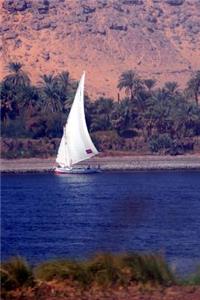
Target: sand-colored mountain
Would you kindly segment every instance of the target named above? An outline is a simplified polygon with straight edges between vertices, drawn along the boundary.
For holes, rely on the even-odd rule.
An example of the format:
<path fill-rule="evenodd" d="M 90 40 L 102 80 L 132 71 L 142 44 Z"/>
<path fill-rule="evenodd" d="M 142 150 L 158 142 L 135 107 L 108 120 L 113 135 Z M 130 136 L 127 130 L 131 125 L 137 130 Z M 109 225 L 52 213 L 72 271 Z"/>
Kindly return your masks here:
<path fill-rule="evenodd" d="M 87 79 L 86 86 L 88 93 L 95 97 L 102 95 L 117 97 L 117 84 L 119 76 L 124 70 L 134 69 L 144 78 L 156 78 L 161 85 L 164 81 L 177 81 L 182 87 L 195 70 L 200 69 L 200 0 L 194 0 L 0 0 L 1 12 L 1 24 L 0 33 L 2 37 L 1 50 L 1 69 L 0 78 L 6 75 L 6 66 L 9 61 L 16 61 L 24 63 L 24 70 L 28 72 L 34 83 L 38 82 L 41 74 L 57 73 L 68 69 L 73 78 L 78 80 L 83 70 L 86 70 Z"/>

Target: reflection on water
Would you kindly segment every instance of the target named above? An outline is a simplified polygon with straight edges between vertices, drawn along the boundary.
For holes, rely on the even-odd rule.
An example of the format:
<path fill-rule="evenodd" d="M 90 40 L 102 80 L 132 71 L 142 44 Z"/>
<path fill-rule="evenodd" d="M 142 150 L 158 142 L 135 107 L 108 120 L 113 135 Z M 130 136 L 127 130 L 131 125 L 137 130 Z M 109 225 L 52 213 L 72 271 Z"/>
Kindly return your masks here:
<path fill-rule="evenodd" d="M 200 172 L 129 172 L 125 173 L 105 173 L 89 175 L 72 175 L 56 176 L 48 174 L 28 175 L 7 175 L 2 177 L 2 255 L 3 259 L 9 256 L 19 254 L 25 256 L 33 262 L 56 257 L 84 257 L 99 251 L 111 251 L 115 252 L 128 251 L 162 251 L 173 264 L 183 267 L 190 268 L 193 262 L 200 261 Z"/>
<path fill-rule="evenodd" d="M 120 221 L 123 224 L 131 224 L 129 223 L 136 224 L 143 223 L 143 221 L 145 217 L 145 211 L 147 214 L 148 210 L 148 199 L 133 195 L 128 195 L 130 196 L 120 197 L 120 201 L 113 202 L 112 209 L 114 213 L 111 215 L 113 220 L 112 220 L 114 225 L 115 224 Z"/>

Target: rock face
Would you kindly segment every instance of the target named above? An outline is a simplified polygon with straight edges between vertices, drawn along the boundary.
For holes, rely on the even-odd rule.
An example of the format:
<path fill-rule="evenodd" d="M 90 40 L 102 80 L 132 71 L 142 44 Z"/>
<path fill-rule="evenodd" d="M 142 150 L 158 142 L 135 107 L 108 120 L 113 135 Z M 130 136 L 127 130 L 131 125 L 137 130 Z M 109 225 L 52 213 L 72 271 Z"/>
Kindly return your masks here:
<path fill-rule="evenodd" d="M 127 31 L 127 26 L 123 24 L 112 24 L 110 27 L 110 29 L 115 30 Z"/>
<path fill-rule="evenodd" d="M 131 5 L 135 4 L 133 5 L 142 5 L 144 2 L 141 0 L 123 0 L 122 3 L 124 4 Z"/>
<path fill-rule="evenodd" d="M 89 14 L 95 12 L 96 8 L 95 7 L 85 6 L 84 4 L 83 9 L 83 14 Z"/>
<path fill-rule="evenodd" d="M 166 0 L 166 3 L 174 6 L 178 5 L 182 5 L 185 1 L 186 0 Z"/>
<path fill-rule="evenodd" d="M 4 0 L 3 5 L 2 3 L 3 8 L 7 10 L 8 12 L 13 13 L 18 11 L 22 11 L 26 10 L 28 6 L 27 7 L 27 2 L 24 0 Z"/>
<path fill-rule="evenodd" d="M 49 8 L 49 1 L 47 0 L 40 0 L 37 4 L 37 9 L 40 14 L 46 14 L 48 12 Z"/>
<path fill-rule="evenodd" d="M 200 68 L 200 0 L 194 0 L 83 0 L 0 0 L 0 6 L 2 13 L 2 24 L 0 31 L 2 42 L 0 49 L 1 53 L 1 61 L 0 80 L 6 75 L 5 66 L 12 60 L 21 62 L 33 81 L 33 83 L 37 83 L 41 74 L 55 73 L 68 70 L 74 79 L 79 79 L 82 71 L 86 69 L 86 88 L 89 94 L 95 97 L 101 95 L 115 97 L 118 92 L 116 87 L 120 74 L 126 70 L 133 69 L 144 78 L 155 78 L 161 86 L 166 81 L 176 81 L 183 86 L 194 71 Z"/>

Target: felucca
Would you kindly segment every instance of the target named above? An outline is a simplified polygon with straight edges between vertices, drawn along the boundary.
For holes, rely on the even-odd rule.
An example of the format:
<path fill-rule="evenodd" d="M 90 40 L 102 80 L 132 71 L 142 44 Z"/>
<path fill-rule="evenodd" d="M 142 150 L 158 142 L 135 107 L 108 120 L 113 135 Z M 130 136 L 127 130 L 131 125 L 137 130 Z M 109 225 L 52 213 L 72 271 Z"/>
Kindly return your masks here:
<path fill-rule="evenodd" d="M 64 127 L 63 134 L 58 151 L 56 161 L 59 166 L 55 168 L 55 173 L 60 174 L 88 174 L 100 172 L 100 168 L 93 168 L 89 167 L 89 166 L 85 168 L 81 167 L 77 167 L 76 164 L 80 162 L 88 159 L 98 154 L 98 152 L 90 137 L 87 126 L 85 117 L 84 106 L 84 91 L 85 71 L 80 80 L 73 103 L 66 123 Z"/>

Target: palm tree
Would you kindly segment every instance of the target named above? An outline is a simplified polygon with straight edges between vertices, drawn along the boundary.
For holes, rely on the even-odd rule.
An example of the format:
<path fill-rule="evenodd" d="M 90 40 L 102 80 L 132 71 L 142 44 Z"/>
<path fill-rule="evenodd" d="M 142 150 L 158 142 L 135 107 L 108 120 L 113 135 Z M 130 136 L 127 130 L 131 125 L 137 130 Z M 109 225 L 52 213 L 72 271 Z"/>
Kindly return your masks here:
<path fill-rule="evenodd" d="M 6 126 L 8 119 L 15 119 L 19 114 L 19 109 L 17 104 L 16 101 L 10 101 L 6 99 L 1 99 L 0 106 L 0 110 L 1 120 Z"/>
<path fill-rule="evenodd" d="M 22 69 L 23 65 L 21 63 L 17 62 L 10 62 L 7 67 L 7 68 L 9 71 L 9 73 L 4 79 L 5 84 L 11 86 L 15 88 L 19 86 L 27 86 L 30 84 L 30 80 L 28 76 Z"/>
<path fill-rule="evenodd" d="M 180 125 L 183 129 L 183 137 L 190 137 L 190 138 L 195 135 L 199 135 L 200 131 L 200 108 L 194 104 L 192 103 L 187 103 L 186 101 L 182 103 L 181 111 L 179 108 L 178 119 L 177 117 L 175 118 L 179 120 Z M 178 127 L 178 132 L 180 131 Z"/>
<path fill-rule="evenodd" d="M 22 64 L 18 62 L 10 62 L 7 66 L 8 71 L 9 69 L 9 74 L 4 77 L 2 84 L 1 92 L 2 106 L 2 111 L 6 112 L 7 113 L 3 115 L 10 117 L 8 118 L 14 118 L 19 115 L 19 111 L 20 103 L 22 103 L 24 98 L 24 89 L 29 87 L 30 85 L 30 80 L 28 76 L 22 69 Z"/>
<path fill-rule="evenodd" d="M 105 114 L 109 115 L 112 109 L 113 105 L 113 100 L 109 98 L 104 98 L 102 97 L 97 100 L 96 100 L 94 104 L 95 104 L 95 109 L 98 114 Z"/>
<path fill-rule="evenodd" d="M 171 81 L 167 82 L 166 82 L 164 86 L 164 87 L 167 91 L 169 94 L 175 94 L 177 92 L 178 86 L 177 82 Z"/>
<path fill-rule="evenodd" d="M 42 79 L 39 83 L 40 86 L 48 85 L 48 84 L 52 85 L 51 84 L 56 82 L 56 79 L 53 74 L 43 74 L 45 75 L 41 75 L 40 78 Z"/>
<path fill-rule="evenodd" d="M 63 103 L 64 103 L 69 99 L 70 95 L 69 96 L 70 89 L 70 85 L 69 72 L 65 71 L 63 71 L 55 77 L 55 79 L 57 82 L 57 86 L 58 92 Z"/>
<path fill-rule="evenodd" d="M 8 121 L 9 115 L 11 108 L 7 101 L 1 99 L 0 108 L 1 121 L 6 124 L 7 119 Z"/>
<path fill-rule="evenodd" d="M 198 105 L 199 104 L 200 88 L 200 70 L 199 70 L 195 73 L 194 77 L 189 80 L 187 84 L 187 89 L 189 93 L 193 96 L 194 96 L 196 104 Z"/>
<path fill-rule="evenodd" d="M 133 100 L 135 96 L 143 87 L 143 82 L 133 70 L 130 70 L 123 72 L 120 77 L 119 80 L 117 87 L 120 90 L 125 89 L 125 93 L 128 95 L 130 95 L 130 99 Z"/>
<path fill-rule="evenodd" d="M 58 73 L 57 80 L 58 84 L 62 90 L 64 90 L 67 94 L 67 90 L 69 83 L 69 73 L 68 71 L 65 71 L 61 72 L 59 75 Z"/>
<path fill-rule="evenodd" d="M 47 75 L 45 74 L 41 76 L 42 81 L 40 81 L 41 93 L 41 97 L 43 105 L 45 111 L 49 111 L 54 112 L 62 111 L 63 107 L 63 104 L 61 100 L 58 88 L 58 84 L 56 76 L 55 78 L 52 74 Z"/>
<path fill-rule="evenodd" d="M 113 100 L 108 98 L 102 98 L 103 97 L 100 98 L 94 102 L 91 108 L 92 114 L 91 123 L 90 121 L 91 129 L 92 131 L 99 130 L 106 130 L 110 129 L 111 123 L 110 118 L 113 106 Z"/>
<path fill-rule="evenodd" d="M 156 80 L 152 79 L 146 79 L 145 81 L 144 79 L 144 83 L 146 87 L 147 87 L 149 92 L 153 89 L 152 88 L 156 85 Z"/>
<path fill-rule="evenodd" d="M 171 105 L 171 101 L 167 101 L 170 99 L 167 95 L 164 90 L 160 89 L 153 93 L 153 94 L 148 100 L 146 109 L 144 112 L 145 126 L 147 130 L 147 136 L 149 137 L 152 133 L 153 132 L 157 134 L 161 134 L 166 132 L 166 128 L 168 127 L 168 123 L 167 125 Z"/>
<path fill-rule="evenodd" d="M 132 120 L 132 109 L 129 107 L 132 107 L 129 99 L 126 98 L 120 102 L 116 102 L 114 103 L 110 118 L 111 124 L 113 129 L 115 129 L 119 132 L 118 133 L 122 132 L 127 129 L 130 124 L 130 123 Z"/>
<path fill-rule="evenodd" d="M 38 90 L 35 86 L 30 86 L 32 85 L 24 87 L 22 97 L 23 97 L 22 106 L 24 108 L 28 110 L 28 111 L 32 111 L 33 109 L 37 107 L 39 109 L 41 104 L 40 101 L 39 97 Z"/>

